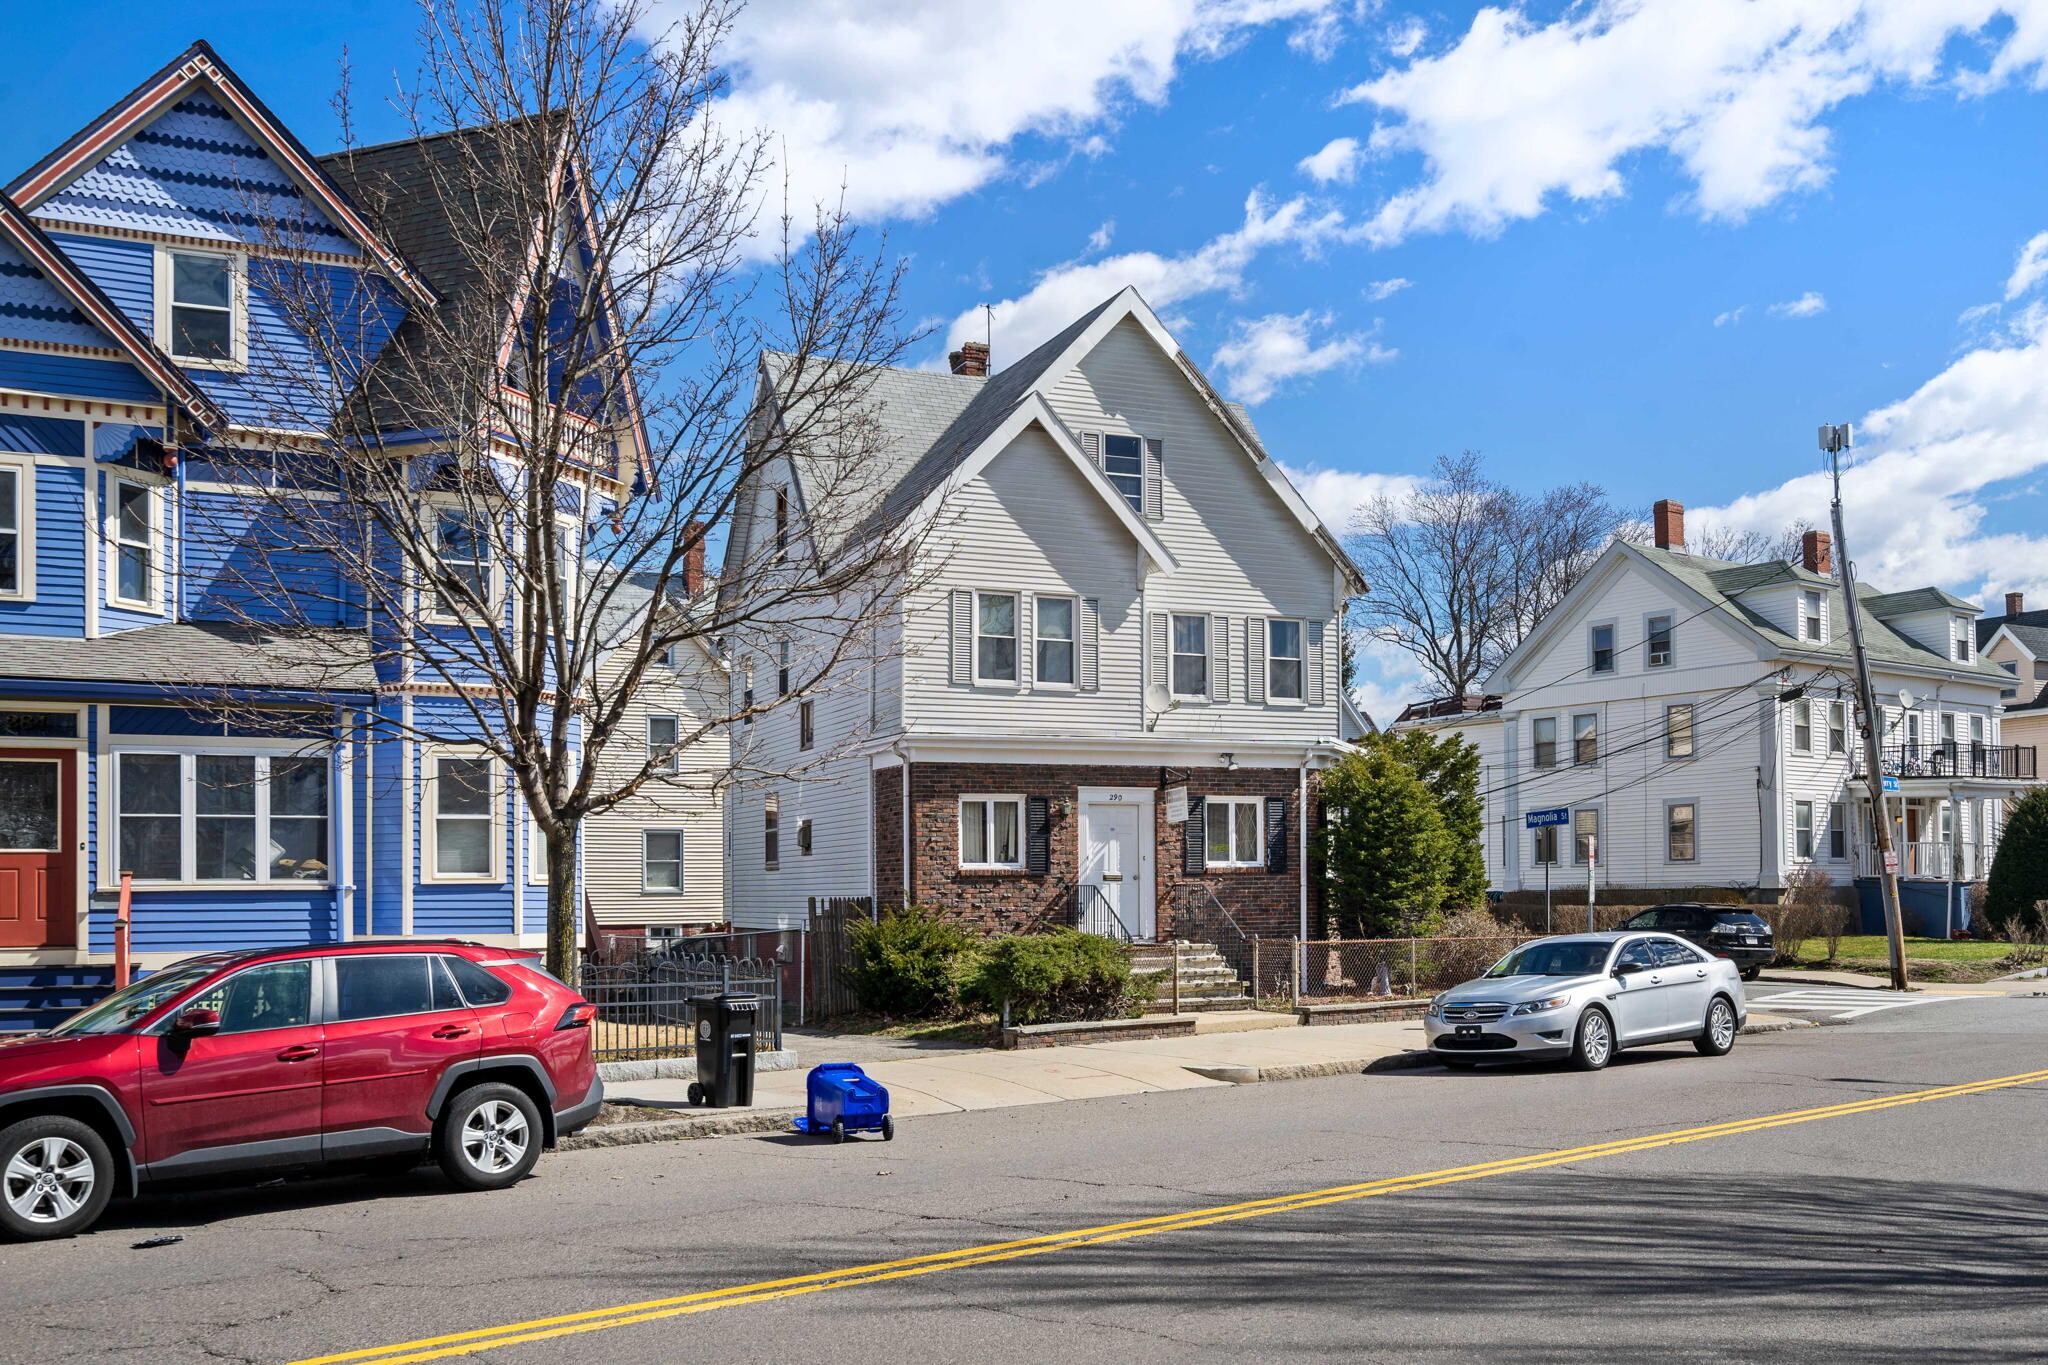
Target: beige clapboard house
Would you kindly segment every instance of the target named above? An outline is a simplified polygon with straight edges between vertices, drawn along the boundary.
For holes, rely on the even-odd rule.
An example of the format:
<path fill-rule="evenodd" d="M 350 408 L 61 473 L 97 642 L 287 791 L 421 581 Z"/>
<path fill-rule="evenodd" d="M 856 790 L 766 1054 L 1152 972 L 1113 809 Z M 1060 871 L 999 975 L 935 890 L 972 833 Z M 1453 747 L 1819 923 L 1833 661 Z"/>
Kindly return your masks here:
<path fill-rule="evenodd" d="M 768 623 L 733 638 L 727 653 L 736 690 L 797 687 L 805 699 L 735 729 L 736 757 L 766 773 L 803 772 L 739 786 L 727 805 L 730 908 L 737 927 L 801 924 L 810 896 L 856 895 L 931 905 L 994 927 L 1071 923 L 1141 941 L 1166 936 L 1223 905 L 1251 932 L 1293 934 L 1316 907 L 1302 852 L 1316 775 L 1362 726 L 1342 694 L 1338 628 L 1346 599 L 1362 587 L 1355 569 L 1261 443 L 1243 409 L 1221 400 L 1135 290 L 1124 290 L 993 375 L 985 346 L 963 346 L 949 372 L 878 371 L 869 402 L 887 446 L 876 470 L 874 526 L 918 528 L 925 536 L 913 592 L 876 627 L 871 644 L 821 672 L 814 661 L 831 648 L 811 622 Z M 812 554 L 820 491 L 800 449 L 771 462 L 743 502 L 727 556 L 758 554 L 773 536 L 799 572 Z M 764 356 L 764 391 L 772 392 L 781 357 Z"/>

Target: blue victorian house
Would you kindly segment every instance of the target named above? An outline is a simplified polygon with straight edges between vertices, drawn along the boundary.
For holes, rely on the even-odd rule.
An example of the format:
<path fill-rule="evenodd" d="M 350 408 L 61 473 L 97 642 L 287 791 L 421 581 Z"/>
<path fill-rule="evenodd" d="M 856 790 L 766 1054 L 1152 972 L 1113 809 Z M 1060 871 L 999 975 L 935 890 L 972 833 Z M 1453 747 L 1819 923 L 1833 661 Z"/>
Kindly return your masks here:
<path fill-rule="evenodd" d="M 406 191 L 463 133 L 316 158 L 279 122 L 204 42 L 183 53 L 0 193 L 0 1027 L 28 1025 L 65 1000 L 56 986 L 96 986 L 110 958 L 121 874 L 131 876 L 133 948 L 143 967 L 201 950 L 362 936 L 455 935 L 514 947 L 542 944 L 546 874 L 538 834 L 500 760 L 472 740 L 479 721 L 461 680 L 395 643 L 419 623 L 380 607 L 350 564 L 293 547 L 245 486 L 265 457 L 303 469 L 341 439 L 328 419 L 353 400 L 336 357 L 418 380 L 428 316 L 473 303 L 477 283 L 447 244 L 434 193 Z M 466 519 L 449 470 L 455 438 L 393 412 L 377 435 L 409 469 L 447 559 L 488 596 L 500 542 Z M 563 505 L 580 530 L 619 507 L 632 433 L 582 443 Z M 302 336 L 309 313 L 276 295 L 272 267 L 285 265 L 357 300 L 350 336 Z M 303 356 L 305 401 L 280 405 L 278 357 Z M 477 462 L 517 479 L 488 450 Z"/>

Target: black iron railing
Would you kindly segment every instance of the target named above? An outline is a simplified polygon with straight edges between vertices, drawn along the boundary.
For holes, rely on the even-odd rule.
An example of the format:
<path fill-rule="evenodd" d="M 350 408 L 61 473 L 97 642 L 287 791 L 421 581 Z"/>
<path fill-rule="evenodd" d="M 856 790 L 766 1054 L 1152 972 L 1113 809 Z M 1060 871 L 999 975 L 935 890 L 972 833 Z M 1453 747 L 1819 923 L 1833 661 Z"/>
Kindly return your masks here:
<path fill-rule="evenodd" d="M 773 959 L 699 956 L 654 952 L 629 961 L 585 965 L 578 987 L 598 1009 L 593 1041 L 599 1061 L 688 1056 L 693 1053 L 693 999 L 724 993 L 755 993 L 763 999 L 757 1018 L 756 1051 L 781 1049 L 782 1001 L 781 965 Z"/>
<path fill-rule="evenodd" d="M 1995 745 L 1965 741 L 1938 741 L 1931 743 L 1885 745 L 1880 750 L 1880 775 L 1893 778 L 1979 778 L 2031 781 L 2037 778 L 2037 751 L 2033 746 Z M 1856 766 L 1860 776 L 1864 766 L 1859 756 Z"/>

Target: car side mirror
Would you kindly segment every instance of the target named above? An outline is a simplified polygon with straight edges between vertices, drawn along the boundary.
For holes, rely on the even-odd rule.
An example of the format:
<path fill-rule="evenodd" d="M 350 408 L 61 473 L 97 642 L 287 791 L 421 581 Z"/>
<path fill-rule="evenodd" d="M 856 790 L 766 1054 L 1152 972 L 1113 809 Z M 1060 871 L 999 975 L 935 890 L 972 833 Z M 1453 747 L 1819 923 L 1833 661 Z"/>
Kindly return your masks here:
<path fill-rule="evenodd" d="M 1632 962 L 1619 962 L 1614 968 L 1613 973 L 1618 979 L 1640 973 L 1643 969 L 1641 964 Z"/>
<path fill-rule="evenodd" d="M 212 1035 L 219 1032 L 221 1025 L 221 1016 L 216 1010 L 194 1007 L 182 1011 L 172 1023 L 170 1032 L 175 1036 L 188 1037 Z"/>

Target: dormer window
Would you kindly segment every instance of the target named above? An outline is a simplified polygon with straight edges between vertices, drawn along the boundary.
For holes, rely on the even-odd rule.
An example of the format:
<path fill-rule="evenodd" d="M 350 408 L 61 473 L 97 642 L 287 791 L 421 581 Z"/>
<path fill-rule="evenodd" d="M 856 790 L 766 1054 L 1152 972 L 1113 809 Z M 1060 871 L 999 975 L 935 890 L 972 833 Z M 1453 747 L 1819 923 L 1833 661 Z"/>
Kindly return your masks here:
<path fill-rule="evenodd" d="M 238 257 L 223 254 L 165 249 L 158 255 L 158 341 L 178 362 L 210 367 L 231 367 L 244 363 L 244 293 Z"/>
<path fill-rule="evenodd" d="M 1972 627 L 1968 617 L 1957 617 L 1954 622 L 1953 641 L 1953 656 L 1956 661 L 1967 663 L 1972 661 L 1974 644 Z"/>
<path fill-rule="evenodd" d="M 1815 590 L 1806 590 L 1801 593 L 1800 622 L 1800 640 L 1816 643 L 1826 643 L 1823 593 Z"/>

